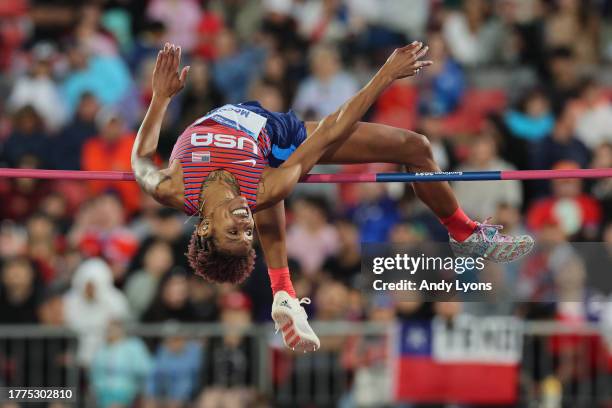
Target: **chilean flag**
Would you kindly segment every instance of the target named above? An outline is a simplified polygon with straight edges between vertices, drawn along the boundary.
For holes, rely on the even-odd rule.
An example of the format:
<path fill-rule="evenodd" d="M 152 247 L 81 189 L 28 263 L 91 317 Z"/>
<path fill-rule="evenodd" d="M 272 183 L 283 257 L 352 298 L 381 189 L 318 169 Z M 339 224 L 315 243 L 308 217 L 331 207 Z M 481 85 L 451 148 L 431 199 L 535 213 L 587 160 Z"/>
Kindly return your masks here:
<path fill-rule="evenodd" d="M 395 336 L 394 353 L 389 353 L 394 357 L 394 394 L 396 402 L 428 403 L 499 404 L 513 404 L 517 401 L 519 374 L 518 364 L 522 346 L 520 323 L 512 318 L 472 318 L 466 316 L 454 320 L 452 326 L 441 320 L 426 321 L 414 320 L 402 322 Z"/>

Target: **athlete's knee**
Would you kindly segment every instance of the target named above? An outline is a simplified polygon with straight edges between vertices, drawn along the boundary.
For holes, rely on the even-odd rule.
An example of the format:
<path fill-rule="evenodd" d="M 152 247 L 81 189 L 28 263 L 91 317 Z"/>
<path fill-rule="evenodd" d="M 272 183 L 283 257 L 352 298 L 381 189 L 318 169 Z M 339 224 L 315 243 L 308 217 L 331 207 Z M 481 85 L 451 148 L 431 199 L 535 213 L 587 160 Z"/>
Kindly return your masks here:
<path fill-rule="evenodd" d="M 429 160 L 433 159 L 433 156 L 431 144 L 427 137 L 418 133 L 406 130 L 402 130 L 403 146 L 405 146 L 405 150 L 410 159 L 419 161 L 424 160 Z"/>
<path fill-rule="evenodd" d="M 416 133 L 414 133 L 414 137 L 415 137 L 418 148 L 423 157 L 425 157 L 432 160 L 433 156 L 432 147 L 429 138 L 424 135 Z"/>

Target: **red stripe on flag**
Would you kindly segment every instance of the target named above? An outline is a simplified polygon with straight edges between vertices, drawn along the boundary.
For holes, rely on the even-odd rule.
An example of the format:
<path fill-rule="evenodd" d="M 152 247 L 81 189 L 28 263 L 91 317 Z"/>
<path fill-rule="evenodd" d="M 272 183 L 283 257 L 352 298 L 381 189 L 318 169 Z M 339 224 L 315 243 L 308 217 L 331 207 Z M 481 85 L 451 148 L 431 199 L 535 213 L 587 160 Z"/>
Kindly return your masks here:
<path fill-rule="evenodd" d="M 467 363 L 438 363 L 426 357 L 404 357 L 397 361 L 395 392 L 396 401 L 430 403 L 502 404 L 511 404 L 516 402 L 518 387 L 518 367 L 514 365 Z"/>

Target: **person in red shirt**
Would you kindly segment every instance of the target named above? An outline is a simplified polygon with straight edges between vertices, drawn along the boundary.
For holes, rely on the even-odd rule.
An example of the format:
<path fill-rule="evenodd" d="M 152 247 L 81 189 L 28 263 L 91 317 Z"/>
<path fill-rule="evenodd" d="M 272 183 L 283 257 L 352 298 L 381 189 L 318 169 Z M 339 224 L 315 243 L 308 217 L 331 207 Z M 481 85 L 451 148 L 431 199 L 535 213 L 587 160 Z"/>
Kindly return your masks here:
<path fill-rule="evenodd" d="M 115 112 L 103 111 L 98 116 L 96 121 L 100 131 L 99 135 L 87 141 L 83 148 L 81 160 L 81 169 L 88 171 L 131 171 L 131 150 L 136 136 L 125 128 L 122 120 Z M 140 208 L 141 195 L 138 185 L 131 183 L 126 183 L 107 181 L 92 181 L 87 184 L 93 196 L 108 190 L 117 191 L 128 213 L 132 213 Z"/>
<path fill-rule="evenodd" d="M 602 219 L 601 206 L 597 200 L 582 191 L 582 181 L 578 179 L 558 179 L 552 181 L 552 197 L 545 198 L 537 202 L 529 208 L 527 215 L 527 225 L 532 230 L 537 231 L 552 221 L 558 222 L 567 236 L 575 236 L 581 234 L 594 239 Z M 552 167 L 557 170 L 566 169 L 580 169 L 578 163 L 571 161 L 560 161 Z"/>
<path fill-rule="evenodd" d="M 213 60 L 217 57 L 217 51 L 215 43 L 217 34 L 221 32 L 224 27 L 224 24 L 222 18 L 214 12 L 208 10 L 203 13 L 197 28 L 198 41 L 194 53 L 198 56 L 203 58 L 208 61 Z"/>

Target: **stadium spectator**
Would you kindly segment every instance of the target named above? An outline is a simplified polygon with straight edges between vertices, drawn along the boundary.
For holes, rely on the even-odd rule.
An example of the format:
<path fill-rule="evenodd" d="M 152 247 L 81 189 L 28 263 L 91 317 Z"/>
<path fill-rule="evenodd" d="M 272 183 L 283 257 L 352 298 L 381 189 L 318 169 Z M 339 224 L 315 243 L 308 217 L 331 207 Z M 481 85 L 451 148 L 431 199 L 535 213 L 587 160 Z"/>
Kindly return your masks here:
<path fill-rule="evenodd" d="M 81 168 L 90 171 L 112 170 L 119 171 L 131 171 L 131 151 L 135 136 L 130 130 L 126 129 L 125 124 L 118 114 L 112 111 L 101 111 L 96 118 L 96 122 L 99 132 L 97 136 L 88 140 L 83 146 Z M 129 214 L 140 208 L 140 191 L 137 185 L 128 183 L 97 181 L 88 182 L 92 194 L 99 194 L 108 190 L 116 191 L 120 196 L 122 202 Z"/>
<path fill-rule="evenodd" d="M 450 114 L 456 109 L 460 102 L 465 90 L 465 81 L 462 68 L 451 58 L 448 56 L 443 36 L 440 32 L 430 32 L 428 36 L 428 44 L 430 48 L 429 55 L 432 60 L 437 62 L 432 67 L 421 75 L 418 82 L 419 92 L 419 112 L 433 116 L 442 116 Z"/>
<path fill-rule="evenodd" d="M 0 183 L 0 201 L 2 204 L 0 207 L 0 214 L 2 218 L 18 222 L 23 222 L 29 216 L 36 212 L 38 204 L 51 190 L 51 186 L 47 183 L 42 182 L 34 179 L 25 179 L 21 178 L 8 181 L 4 183 Z M 36 168 L 40 167 L 40 162 L 33 156 L 26 155 L 21 158 L 18 163 L 18 168 Z"/>
<path fill-rule="evenodd" d="M 102 29 L 107 32 L 112 39 L 116 41 L 120 52 L 125 55 L 129 52 L 133 44 L 132 25 L 132 17 L 126 9 L 111 6 L 104 10 L 100 17 L 100 22 Z"/>
<path fill-rule="evenodd" d="M 65 289 L 62 284 L 49 285 L 44 291 L 39 302 L 37 311 L 40 323 L 44 325 L 58 327 L 64 326 L 65 322 L 64 318 L 63 293 Z M 55 342 L 59 351 L 61 348 L 61 339 Z M 58 360 L 57 365 L 63 365 Z"/>
<path fill-rule="evenodd" d="M 526 93 L 518 105 L 517 109 L 511 109 L 506 112 L 504 116 L 505 123 L 511 133 L 514 137 L 530 141 L 539 141 L 552 133 L 555 123 L 555 119 L 551 111 L 550 103 L 545 93 L 540 89 L 536 88 Z"/>
<path fill-rule="evenodd" d="M 542 78 L 544 83 L 546 92 L 553 108 L 553 113 L 557 116 L 562 113 L 568 101 L 578 96 L 580 81 L 580 75 L 579 68 L 574 53 L 571 49 L 564 47 L 560 47 L 549 50 L 546 75 Z"/>
<path fill-rule="evenodd" d="M 599 49 L 600 45 L 599 36 L 600 25 L 597 13 L 595 13 L 590 0 L 563 0 L 552 3 L 554 11 L 546 20 L 545 33 L 547 45 L 551 48 L 560 47 L 567 47 L 572 49 L 580 63 L 585 64 L 593 64 L 598 62 Z"/>
<path fill-rule="evenodd" d="M 391 403 L 391 398 L 387 391 L 391 385 L 392 379 L 387 370 L 385 362 L 388 357 L 389 340 L 386 336 L 374 335 L 366 335 L 361 337 L 355 336 L 348 339 L 342 358 L 344 366 L 355 371 L 355 377 L 352 390 L 352 400 L 358 407 L 374 407 Z M 371 297 L 368 307 L 367 316 L 369 321 L 389 324 L 395 321 L 395 305 L 392 297 L 386 294 L 378 294 Z"/>
<path fill-rule="evenodd" d="M 197 118 L 217 107 L 222 106 L 224 102 L 223 97 L 212 80 L 210 65 L 201 59 L 194 59 L 191 63 L 190 74 L 193 76 L 182 92 L 181 105 L 181 117 L 180 122 L 177 128 L 182 129 L 191 123 Z"/>
<path fill-rule="evenodd" d="M 396 204 L 388 195 L 385 186 L 374 184 L 360 184 L 357 189 L 359 198 L 357 204 L 353 207 L 348 209 L 347 215 L 355 222 L 359 229 L 360 233 L 360 238 L 362 242 L 385 242 L 389 235 L 390 231 L 394 224 L 398 222 L 400 217 Z"/>
<path fill-rule="evenodd" d="M 184 233 L 192 227 L 191 225 L 185 226 L 185 221 L 183 217 L 174 210 L 167 208 L 160 207 L 156 202 L 155 206 L 148 218 L 145 222 L 146 226 L 139 226 L 146 229 L 144 236 L 140 236 L 141 245 L 139 250 L 134 259 L 134 264 L 132 269 L 138 268 L 142 266 L 143 252 L 153 241 L 158 240 L 164 241 L 171 245 L 175 266 L 182 267 L 187 271 L 188 265 L 184 255 L 184 249 L 188 242 L 189 237 Z M 135 232 L 136 228 L 133 224 L 130 229 Z"/>
<path fill-rule="evenodd" d="M 494 220 L 497 224 L 504 225 L 504 230 L 514 233 L 526 233 L 526 227 L 524 224 L 519 207 L 512 206 L 507 203 L 501 203 L 497 206 L 495 214 Z"/>
<path fill-rule="evenodd" d="M 197 322 L 212 322 L 218 320 L 218 310 L 216 297 L 217 293 L 215 286 L 192 274 L 189 278 L 189 298 L 195 312 Z M 261 302 L 265 302 L 266 298 L 261 298 Z M 266 306 L 266 312 L 268 311 L 269 305 Z M 265 315 L 267 318 L 267 313 Z"/>
<path fill-rule="evenodd" d="M 127 58 L 128 63 L 131 71 L 134 73 L 140 72 L 142 63 L 155 57 L 160 47 L 162 47 L 165 40 L 166 31 L 165 26 L 161 21 L 153 20 L 147 22 L 135 40 Z"/>
<path fill-rule="evenodd" d="M 83 49 L 87 55 L 110 56 L 114 56 L 118 54 L 118 46 L 117 42 L 118 38 L 114 38 L 111 33 L 105 32 L 101 26 L 101 19 L 102 11 L 99 4 L 87 4 L 82 7 L 80 11 L 79 22 L 75 29 L 74 35 L 77 42 Z"/>
<path fill-rule="evenodd" d="M 601 143 L 612 143 L 612 105 L 610 102 L 609 97 L 602 92 L 602 88 L 598 83 L 593 80 L 587 80 L 583 85 L 578 99 L 572 103 L 572 108 L 576 110 L 575 134 L 577 139 L 584 143 L 590 150 L 596 149 Z"/>
<path fill-rule="evenodd" d="M 152 361 L 145 344 L 139 337 L 127 337 L 120 321 L 112 320 L 108 325 L 106 332 L 106 342 L 95 352 L 90 370 L 91 383 L 97 406 L 104 408 L 131 406 L 143 391 L 145 382 L 152 367 Z"/>
<path fill-rule="evenodd" d="M 252 339 L 243 335 L 243 329 L 251 323 L 251 300 L 242 293 L 237 291 L 230 291 L 220 298 L 219 302 L 220 310 L 220 321 L 225 327 L 223 336 L 210 339 L 204 353 L 205 359 L 204 378 L 206 386 L 199 398 L 199 406 L 210 408 L 219 406 L 244 407 L 250 406 L 254 398 L 254 367 Z"/>
<path fill-rule="evenodd" d="M 41 284 L 40 285 L 38 273 L 31 261 L 24 257 L 16 257 L 18 258 L 7 259 L 2 268 L 2 279 L 0 289 L 0 322 L 10 324 L 25 324 L 38 322 L 37 309 L 37 303 L 39 300 Z"/>
<path fill-rule="evenodd" d="M 457 182 L 453 184 L 454 190 L 466 213 L 476 219 L 484 219 L 493 216 L 498 205 L 504 203 L 517 207 L 522 206 L 522 189 L 519 181 L 509 181 L 503 184 L 489 181 L 483 181 L 476 184 L 464 182 Z M 516 170 L 513 166 L 499 158 L 497 154 L 497 143 L 491 134 L 486 133 L 477 137 L 472 143 L 468 160 L 465 164 L 457 168 L 457 171 L 479 171 L 502 170 Z"/>
<path fill-rule="evenodd" d="M 312 120 L 317 120 L 331 113 L 358 91 L 358 84 L 351 74 L 343 70 L 342 64 L 338 50 L 334 47 L 329 45 L 319 45 L 310 51 L 310 64 L 311 76 L 305 79 L 298 88 L 293 105 L 294 109 L 305 118 Z"/>
<path fill-rule="evenodd" d="M 153 360 L 153 367 L 148 377 L 145 392 L 146 400 L 145 407 L 160 407 L 177 408 L 186 406 L 195 395 L 201 373 L 201 365 L 204 358 L 201 343 L 195 340 L 190 340 L 180 335 L 173 334 L 166 337 L 163 343 L 158 347 Z"/>
<path fill-rule="evenodd" d="M 531 167 L 536 169 L 551 168 L 557 162 L 563 160 L 569 160 L 578 163 L 580 167 L 587 167 L 591 158 L 591 153 L 586 145 L 577 138 L 574 132 L 577 113 L 569 103 L 564 109 L 561 116 L 559 117 L 551 134 L 537 143 L 530 146 L 529 155 L 530 155 Z"/>
<path fill-rule="evenodd" d="M 295 214 L 295 220 L 293 224 L 289 226 L 287 233 L 287 247 L 288 255 L 300 263 L 301 268 L 306 275 L 311 275 L 318 272 L 327 256 L 335 254 L 338 248 L 338 234 L 334 226 L 330 225 L 327 220 L 328 214 L 327 203 L 322 199 L 318 197 L 306 197 L 297 201 L 293 206 Z"/>
<path fill-rule="evenodd" d="M 401 245 L 423 242 L 428 237 L 427 230 L 421 226 L 413 222 L 403 221 L 394 225 L 389 236 L 389 242 L 394 244 Z"/>
<path fill-rule="evenodd" d="M 298 23 L 295 18 L 293 11 L 293 0 L 266 0 L 262 2 L 263 7 L 266 12 L 262 17 L 261 28 L 261 33 L 266 36 L 266 40 L 271 42 L 274 49 L 282 53 L 298 50 L 305 46 L 305 41 L 298 32 Z"/>
<path fill-rule="evenodd" d="M 33 107 L 41 116 L 44 121 L 46 129 L 53 131 L 59 129 L 63 124 L 67 118 L 67 113 L 57 84 L 53 77 L 52 69 L 52 65 L 55 52 L 53 45 L 46 43 L 38 43 L 32 51 L 33 60 L 31 72 L 27 75 L 19 77 L 16 81 L 8 98 L 7 104 L 8 108 L 14 111 L 29 105 Z"/>
<path fill-rule="evenodd" d="M 527 223 L 530 229 L 538 230 L 550 223 L 559 224 L 566 236 L 575 237 L 580 236 L 593 239 L 598 231 L 602 218 L 601 208 L 596 199 L 582 191 L 582 181 L 577 179 L 558 179 L 552 181 L 552 196 L 541 200 L 535 203 L 528 209 L 527 218 Z M 575 169 L 579 168 L 577 163 L 569 161 L 563 161 L 555 164 L 553 169 Z"/>
<path fill-rule="evenodd" d="M 9 2 L 3 2 L 0 6 L 0 15 L 2 24 L 0 27 L 0 42 L 4 45 L 0 50 L 0 73 L 11 67 L 13 60 L 20 46 L 28 37 L 31 33 L 28 14 L 30 7 L 28 0 L 17 0 Z"/>
<path fill-rule="evenodd" d="M 343 380 L 329 371 L 320 368 L 327 366 L 341 366 L 341 354 L 347 344 L 347 335 L 340 333 L 335 333 L 321 337 L 321 348 L 312 354 L 311 361 L 301 360 L 295 360 L 292 369 L 294 377 L 298 382 L 307 365 L 312 365 L 315 369 L 311 371 L 311 381 L 315 381 L 330 390 L 330 399 L 336 405 L 343 396 L 340 391 Z M 330 324 L 347 320 L 350 312 L 350 298 L 351 292 L 346 286 L 339 282 L 331 280 L 326 280 L 319 286 L 314 297 L 314 302 L 317 306 L 315 313 L 309 312 L 309 316 L 312 316 L 315 320 Z M 304 390 L 314 397 L 315 389 Z"/>
<path fill-rule="evenodd" d="M 432 5 L 428 0 L 416 0 L 411 2 L 409 8 L 400 0 L 350 0 L 346 2 L 349 13 L 349 21 L 351 33 L 357 32 L 364 35 L 368 41 L 367 49 L 375 51 L 388 46 L 394 46 L 399 37 L 412 38 L 421 38 L 425 32 L 430 16 Z M 393 42 L 388 42 L 390 38 Z"/>
<path fill-rule="evenodd" d="M 448 133 L 450 129 L 445 129 L 444 118 L 433 115 L 426 112 L 421 112 L 417 126 L 418 132 L 427 136 L 431 146 L 434 159 L 442 171 L 446 171 L 453 167 L 456 163 L 455 154 Z"/>
<path fill-rule="evenodd" d="M 239 46 L 238 41 L 234 33 L 228 30 L 224 30 L 217 35 L 216 39 L 217 57 L 213 64 L 213 81 L 222 94 L 226 102 L 233 103 L 244 102 L 247 95 L 249 87 L 262 68 L 265 55 L 265 50 L 254 44 L 248 48 Z"/>
<path fill-rule="evenodd" d="M 26 226 L 28 237 L 28 255 L 30 259 L 34 260 L 40 271 L 40 276 L 47 284 L 53 282 L 56 277 L 57 270 L 60 266 L 60 260 L 58 250 L 60 243 L 57 237 L 58 232 L 52 218 L 40 212 L 34 214 L 29 218 Z"/>
<path fill-rule="evenodd" d="M 136 337 L 127 337 L 121 322 L 117 321 L 110 321 L 106 333 L 106 342 L 95 354 L 91 366 L 90 373 L 92 389 L 96 398 L 96 406 L 107 408 L 121 406 L 130 406 L 143 390 L 145 381 L 151 369 L 151 356 L 142 340 Z"/>
<path fill-rule="evenodd" d="M 604 220 L 609 222 L 612 218 L 612 179 L 609 178 L 605 178 L 600 180 L 595 181 L 591 189 L 594 196 L 602 205 Z M 612 168 L 612 143 L 605 143 L 598 146 L 594 152 L 593 160 L 591 163 L 591 168 Z"/>
<path fill-rule="evenodd" d="M 163 322 L 167 320 L 175 320 L 181 322 L 187 322 L 194 321 L 196 316 L 194 308 L 189 299 L 189 293 L 188 280 L 184 273 L 178 271 L 174 271 L 165 275 L 159 284 L 157 292 L 153 301 L 142 317 L 143 322 Z"/>
<path fill-rule="evenodd" d="M 126 283 L 125 287 L 125 291 L 133 316 L 138 319 L 150 306 L 158 289 L 158 286 L 161 279 L 171 268 L 174 263 L 174 258 L 171 247 L 165 242 L 158 240 L 151 243 L 146 250 L 143 256 L 143 268 L 131 274 Z"/>
<path fill-rule="evenodd" d="M 70 241 L 85 257 L 103 257 L 110 267 L 114 284 L 120 286 L 124 283 L 125 275 L 130 261 L 138 249 L 138 243 L 135 237 L 125 225 L 125 212 L 118 198 L 114 194 L 108 193 L 102 195 L 91 202 L 85 205 L 77 223 L 75 223 L 70 233 Z"/>
<path fill-rule="evenodd" d="M 43 120 L 36 110 L 30 105 L 26 105 L 16 111 L 13 116 L 13 130 L 3 145 L 2 154 L 3 158 L 12 167 L 17 167 L 22 159 L 26 156 L 31 156 L 43 167 L 49 164 L 51 158 L 49 154 L 50 139 L 44 127 Z"/>
<path fill-rule="evenodd" d="M 216 41 L 215 43 L 216 37 L 224 28 L 224 22 L 218 14 L 212 10 L 208 10 L 204 9 L 197 26 L 197 42 L 193 52 L 194 56 L 200 57 L 207 61 L 214 60 L 217 56 Z"/>
<path fill-rule="evenodd" d="M 126 298 L 120 291 L 113 287 L 111 269 L 104 261 L 98 258 L 92 258 L 82 263 L 75 272 L 72 282 L 72 287 L 64 296 L 64 312 L 66 326 L 77 333 L 79 337 L 77 356 L 78 363 L 88 368 L 97 352 L 103 344 L 107 327 L 111 321 L 128 319 L 129 315 L 129 308 Z"/>
<path fill-rule="evenodd" d="M 493 19 L 490 14 L 490 3 L 483 0 L 465 0 L 461 11 L 451 12 L 444 21 L 443 30 L 444 36 L 450 50 L 455 59 L 466 66 L 476 66 L 480 64 L 487 64 L 495 61 L 497 54 L 500 50 L 502 30 L 500 24 Z"/>
<path fill-rule="evenodd" d="M 126 64 L 119 56 L 111 55 L 89 55 L 82 45 L 76 44 L 70 44 L 67 51 L 68 60 L 71 68 L 62 85 L 62 93 L 70 115 L 74 113 L 83 93 L 90 91 L 105 108 L 120 103 L 129 93 L 133 82 Z"/>
<path fill-rule="evenodd" d="M 315 319 L 323 321 L 337 321 L 342 320 L 345 318 L 348 307 L 348 303 L 347 301 L 349 293 L 347 287 L 338 281 L 328 280 L 317 289 L 315 303 L 318 307 L 315 314 Z"/>
<path fill-rule="evenodd" d="M 294 15 L 297 22 L 299 32 L 304 38 L 313 43 L 337 41 L 346 36 L 348 32 L 348 10 L 343 2 L 336 0 L 329 0 L 325 1 L 296 2 L 295 7 Z"/>
<path fill-rule="evenodd" d="M 298 68 L 280 53 L 270 53 L 267 58 L 259 83 L 264 85 L 267 88 L 274 88 L 275 92 L 279 93 L 281 97 L 281 105 L 285 111 L 291 105 L 300 77 L 301 73 Z"/>
<path fill-rule="evenodd" d="M 259 82 L 252 87 L 251 95 L 253 100 L 258 100 L 264 108 L 273 111 L 282 111 L 284 108 L 284 103 L 282 94 L 279 88 L 271 84 L 263 82 Z"/>
<path fill-rule="evenodd" d="M 53 146 L 53 167 L 62 170 L 77 170 L 81 169 L 81 159 L 84 145 L 88 140 L 96 135 L 98 131 L 95 121 L 96 116 L 99 111 L 99 106 L 98 102 L 93 94 L 87 92 L 82 94 L 75 114 L 72 120 L 55 136 Z"/>
<path fill-rule="evenodd" d="M 197 0 L 184 0 L 180 1 L 174 0 L 153 0 L 148 3 L 146 10 L 146 15 L 151 19 L 163 22 L 164 26 L 166 27 L 165 40 L 171 43 L 178 44 L 187 52 L 191 52 L 197 44 L 197 29 L 201 19 L 202 12 Z"/>
<path fill-rule="evenodd" d="M 328 274 L 334 279 L 345 283 L 350 286 L 353 281 L 359 273 L 361 269 L 361 250 L 359 232 L 356 226 L 350 220 L 342 219 L 335 222 L 338 239 L 338 249 L 335 254 L 327 257 L 321 268 L 324 272 Z"/>

